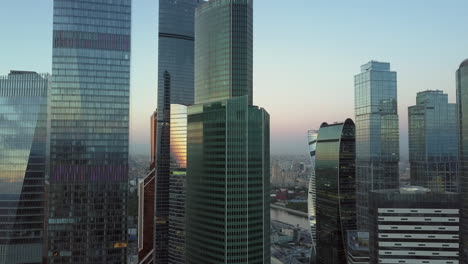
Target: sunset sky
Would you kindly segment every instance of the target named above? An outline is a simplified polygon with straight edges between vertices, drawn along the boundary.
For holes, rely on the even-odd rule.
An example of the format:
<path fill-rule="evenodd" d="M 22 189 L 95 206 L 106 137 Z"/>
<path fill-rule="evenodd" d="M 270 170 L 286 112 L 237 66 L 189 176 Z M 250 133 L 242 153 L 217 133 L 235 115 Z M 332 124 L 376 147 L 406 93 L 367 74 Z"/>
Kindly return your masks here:
<path fill-rule="evenodd" d="M 414 104 L 416 93 L 425 90 L 442 90 L 449 94 L 449 102 L 455 102 L 455 72 L 462 60 L 468 58 L 468 0 L 394 0 L 390 1 L 362 0 L 349 1 L 303 0 L 254 0 L 254 103 L 266 109 L 271 115 L 272 130 L 271 145 L 273 154 L 304 154 L 307 150 L 307 130 L 319 127 L 322 122 L 342 121 L 349 117 L 354 118 L 354 95 L 353 76 L 360 72 L 360 65 L 372 60 L 391 62 L 391 69 L 398 72 L 398 98 L 400 121 L 400 135 L 402 159 L 407 158 L 407 107 Z M 52 47 L 52 0 L 16 0 L 3 2 L 0 11 L 1 37 L 0 46 L 0 75 L 5 75 L 12 69 L 51 73 Z M 131 107 L 131 152 L 145 154 L 149 152 L 149 118 L 156 106 L 157 72 L 157 35 L 158 7 L 157 0 L 133 0 Z"/>

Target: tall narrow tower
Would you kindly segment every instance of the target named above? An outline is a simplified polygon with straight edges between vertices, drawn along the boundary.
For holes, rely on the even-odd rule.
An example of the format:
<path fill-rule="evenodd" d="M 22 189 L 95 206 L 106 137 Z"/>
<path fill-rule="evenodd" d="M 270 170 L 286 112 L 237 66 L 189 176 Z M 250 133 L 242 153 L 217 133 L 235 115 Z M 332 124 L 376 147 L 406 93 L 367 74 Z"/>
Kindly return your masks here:
<path fill-rule="evenodd" d="M 50 169 L 48 177 L 49 189 L 47 256 L 49 264 L 58 263 L 126 263 L 127 255 L 127 212 L 129 120 L 130 58 L 131 30 L 131 0 L 102 0 L 98 1 L 78 0 L 54 0 L 52 77 L 50 148 Z"/>
<path fill-rule="evenodd" d="M 460 160 L 461 164 L 460 177 L 460 187 L 459 191 L 462 197 L 462 209 L 461 213 L 462 217 L 461 225 L 462 231 L 461 238 L 462 242 L 461 263 L 468 263 L 468 59 L 461 63 L 459 68 L 456 73 L 457 99 L 460 136 Z"/>
<path fill-rule="evenodd" d="M 170 198 L 172 194 L 170 190 L 171 174 L 171 151 L 172 147 L 171 138 L 171 104 L 190 105 L 194 103 L 194 21 L 195 9 L 198 4 L 199 0 L 159 0 L 159 31 L 158 82 L 157 123 L 155 172 L 155 212 L 154 261 L 159 264 L 172 263 L 179 263 L 183 249 L 169 251 L 170 241 L 180 241 L 178 248 L 183 247 L 184 242 L 179 239 L 170 238 L 170 227 Z M 176 253 L 178 256 L 169 256 Z"/>
<path fill-rule="evenodd" d="M 187 176 L 187 263 L 270 263 L 270 223 L 269 200 L 270 164 L 269 137 L 269 115 L 265 110 L 252 105 L 252 92 L 253 4 L 251 0 L 213 0 L 200 5 L 196 10 L 195 45 L 195 105 L 188 108 Z"/>
<path fill-rule="evenodd" d="M 6 76 L 0 76 L 0 201 L 1 219 L 0 230 L 1 234 L 0 241 L 0 264 L 19 263 L 25 263 L 38 264 L 42 263 L 44 238 L 45 193 L 46 151 L 47 125 L 47 106 L 49 90 L 49 76 L 38 74 L 34 72 L 12 71 Z"/>
<path fill-rule="evenodd" d="M 397 109 L 397 76 L 396 72 L 390 70 L 390 63 L 372 61 L 361 66 L 361 73 L 355 76 L 356 154 L 357 211 L 358 229 L 365 232 L 368 228 L 369 219 L 368 214 L 369 192 L 373 190 L 386 189 L 393 189 L 399 187 L 399 127 Z"/>
<path fill-rule="evenodd" d="M 346 119 L 345 122 L 332 124 L 323 123 L 320 128 L 318 134 L 316 154 L 316 211 L 317 224 L 316 229 L 317 234 L 316 257 L 316 264 L 337 264 L 346 263 L 347 251 L 347 231 L 356 229 L 356 224 L 355 159 L 355 125 L 351 119 Z"/>

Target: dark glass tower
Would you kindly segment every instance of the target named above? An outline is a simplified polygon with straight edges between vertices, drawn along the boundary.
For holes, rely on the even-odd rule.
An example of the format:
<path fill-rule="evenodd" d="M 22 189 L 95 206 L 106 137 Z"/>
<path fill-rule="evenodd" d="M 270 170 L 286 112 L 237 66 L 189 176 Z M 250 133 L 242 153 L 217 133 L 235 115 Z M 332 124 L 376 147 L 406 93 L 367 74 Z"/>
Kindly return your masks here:
<path fill-rule="evenodd" d="M 197 39 L 195 47 L 196 58 L 195 63 L 195 102 L 199 104 L 218 101 L 241 96 L 247 96 L 249 104 L 252 105 L 253 97 L 253 13 L 251 0 L 216 0 L 202 5 L 197 9 L 196 16 L 196 35 Z"/>
<path fill-rule="evenodd" d="M 316 248 L 316 264 L 337 264 L 346 263 L 347 253 L 347 231 L 355 230 L 356 226 L 356 203 L 355 158 L 355 125 L 351 119 L 347 119 L 344 123 L 339 123 L 331 124 L 323 123 L 320 128 L 317 141 L 315 170 L 316 180 L 316 231 L 317 235 Z"/>
<path fill-rule="evenodd" d="M 252 105 L 252 73 L 253 3 L 249 0 L 213 0 L 202 4 L 196 9 L 195 44 L 195 105 L 188 108 L 187 169 L 187 204 L 186 257 L 187 263 L 270 263 L 270 214 L 269 209 L 270 178 L 269 115 L 265 110 Z"/>
<path fill-rule="evenodd" d="M 446 192 L 457 192 L 458 186 L 457 172 L 458 168 L 458 147 L 459 137 L 457 113 L 457 108 L 456 104 L 448 104 L 448 95 L 440 91 L 425 91 L 417 94 L 416 105 L 408 107 L 409 143 L 409 154 L 411 173 L 411 179 L 412 185 L 429 188 L 433 191 Z"/>
<path fill-rule="evenodd" d="M 47 256 L 49 263 L 127 263 L 127 216 L 129 109 L 131 21 L 131 0 L 101 0 L 97 1 L 79 0 L 54 0 L 53 39 L 53 79 L 51 99 L 50 168 L 48 177 L 49 189 Z"/>
<path fill-rule="evenodd" d="M 373 190 L 386 189 L 393 189 L 399 187 L 399 128 L 397 108 L 397 73 L 390 70 L 390 64 L 376 61 L 371 61 L 361 66 L 361 73 L 355 76 L 356 155 L 357 211 L 357 221 L 359 231 L 367 231 L 369 222 L 368 213 L 369 192 Z"/>
<path fill-rule="evenodd" d="M 171 109 L 170 104 L 178 104 L 189 105 L 194 103 L 194 13 L 199 0 L 159 0 L 159 44 L 158 67 L 158 117 L 156 147 L 156 176 L 155 211 L 154 261 L 159 264 L 170 263 L 181 263 L 175 260 L 181 256 L 173 257 L 169 256 L 170 230 L 169 216 L 170 212 L 170 159 L 171 143 L 170 139 Z"/>
<path fill-rule="evenodd" d="M 468 59 L 461 63 L 459 68 L 456 73 L 457 98 L 460 135 L 460 160 L 461 164 L 460 177 L 460 187 L 459 191 L 462 197 L 462 221 L 461 225 L 462 229 L 462 250 L 461 254 L 462 258 L 462 263 L 468 263 Z"/>
<path fill-rule="evenodd" d="M 0 229 L 0 264 L 21 263 L 37 264 L 42 263 L 44 236 L 44 217 L 45 209 L 44 182 L 46 167 L 47 108 L 47 102 L 49 82 L 49 76 L 30 72 L 11 71 L 8 76 L 0 76 L 0 210 L 1 214 Z"/>

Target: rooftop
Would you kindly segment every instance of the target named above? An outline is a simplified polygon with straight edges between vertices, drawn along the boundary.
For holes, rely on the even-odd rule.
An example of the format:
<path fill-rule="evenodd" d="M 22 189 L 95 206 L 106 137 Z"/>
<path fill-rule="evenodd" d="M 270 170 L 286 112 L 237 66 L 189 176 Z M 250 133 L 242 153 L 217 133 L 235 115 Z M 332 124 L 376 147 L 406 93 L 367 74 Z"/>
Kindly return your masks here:
<path fill-rule="evenodd" d="M 468 59 L 466 59 L 460 64 L 460 68 L 466 66 L 468 66 Z"/>

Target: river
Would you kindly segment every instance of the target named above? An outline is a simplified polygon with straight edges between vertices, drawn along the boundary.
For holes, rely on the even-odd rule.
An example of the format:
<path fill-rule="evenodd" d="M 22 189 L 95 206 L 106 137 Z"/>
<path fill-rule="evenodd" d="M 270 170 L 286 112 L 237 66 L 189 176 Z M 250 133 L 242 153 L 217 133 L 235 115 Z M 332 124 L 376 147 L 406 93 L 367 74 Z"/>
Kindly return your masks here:
<path fill-rule="evenodd" d="M 310 227 L 309 221 L 308 221 L 307 217 L 288 212 L 284 210 L 277 208 L 273 208 L 272 206 L 270 210 L 271 216 L 271 220 L 274 220 L 290 224 L 296 226 L 298 226 L 303 229 L 309 229 Z"/>

